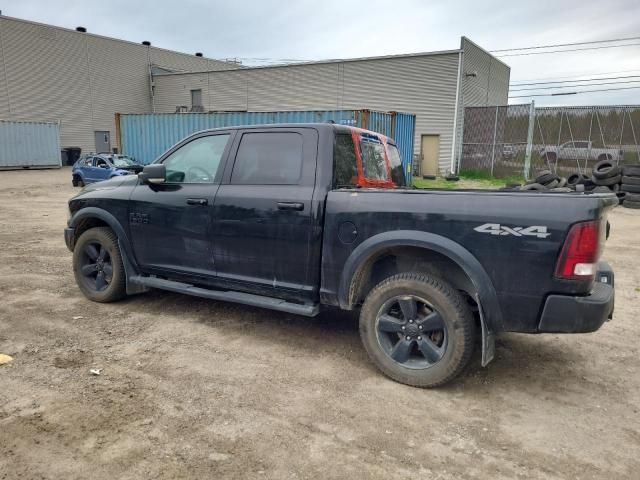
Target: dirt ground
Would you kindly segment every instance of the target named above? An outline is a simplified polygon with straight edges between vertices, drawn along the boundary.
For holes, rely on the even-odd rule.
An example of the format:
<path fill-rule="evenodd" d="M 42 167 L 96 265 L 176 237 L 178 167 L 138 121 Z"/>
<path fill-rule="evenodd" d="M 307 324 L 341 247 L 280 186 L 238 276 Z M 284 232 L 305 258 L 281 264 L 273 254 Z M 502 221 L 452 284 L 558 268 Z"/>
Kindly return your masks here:
<path fill-rule="evenodd" d="M 640 478 L 640 211 L 618 208 L 611 214 L 612 232 L 604 254 L 617 273 L 615 318 L 596 333 L 581 335 L 506 335 L 497 340 L 497 359 L 483 370 L 477 354 L 467 374 L 443 389 L 423 390 L 397 384 L 381 375 L 368 360 L 359 340 L 356 317 L 336 311 L 313 319 L 156 291 L 107 306 L 86 300 L 75 285 L 71 270 L 71 256 L 63 242 L 67 198 L 74 194 L 69 169 L 47 171 L 0 172 L 0 352 L 14 356 L 14 362 L 0 367 L 0 479 L 229 478 L 250 479 L 533 478 Z M 101 376 L 90 375 L 91 368 L 102 369 Z"/>

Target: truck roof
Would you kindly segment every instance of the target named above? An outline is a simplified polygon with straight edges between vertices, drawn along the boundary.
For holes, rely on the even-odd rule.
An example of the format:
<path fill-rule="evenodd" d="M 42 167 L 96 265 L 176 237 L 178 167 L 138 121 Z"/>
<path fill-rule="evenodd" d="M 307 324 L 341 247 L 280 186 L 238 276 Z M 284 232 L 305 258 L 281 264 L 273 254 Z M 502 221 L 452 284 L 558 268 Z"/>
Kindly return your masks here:
<path fill-rule="evenodd" d="M 332 130 L 337 132 L 350 133 L 354 131 L 370 133 L 384 137 L 390 143 L 395 144 L 393 139 L 379 132 L 349 125 L 345 125 L 327 122 L 317 122 L 313 123 L 276 123 L 270 124 L 240 125 L 202 130 L 205 131 L 214 131 L 246 129 L 261 129 L 277 127 L 280 128 L 288 128 L 311 127 L 319 129 Z"/>

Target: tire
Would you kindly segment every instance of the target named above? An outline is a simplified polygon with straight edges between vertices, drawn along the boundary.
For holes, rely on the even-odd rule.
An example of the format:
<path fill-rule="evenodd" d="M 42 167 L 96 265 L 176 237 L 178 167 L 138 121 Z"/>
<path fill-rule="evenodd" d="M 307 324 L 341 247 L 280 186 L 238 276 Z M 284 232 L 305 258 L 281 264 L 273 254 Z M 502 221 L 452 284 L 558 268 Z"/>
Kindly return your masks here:
<path fill-rule="evenodd" d="M 596 186 L 592 191 L 592 192 L 597 193 L 612 193 L 612 191 L 609 187 L 605 186 Z"/>
<path fill-rule="evenodd" d="M 625 201 L 630 200 L 628 201 L 636 202 L 640 202 L 640 194 L 634 193 L 625 193 L 624 197 Z"/>
<path fill-rule="evenodd" d="M 640 202 L 635 202 L 625 199 L 622 205 L 626 208 L 636 209 L 640 209 Z"/>
<path fill-rule="evenodd" d="M 540 175 L 535 178 L 535 183 L 543 184 L 544 185 L 553 181 L 557 179 L 557 176 L 551 173 L 546 173 Z"/>
<path fill-rule="evenodd" d="M 74 175 L 72 181 L 73 186 L 76 187 L 84 187 L 85 185 L 85 184 L 82 178 L 78 175 Z"/>
<path fill-rule="evenodd" d="M 623 167 L 622 172 L 624 176 L 627 176 L 640 177 L 640 165 L 628 165 Z"/>
<path fill-rule="evenodd" d="M 545 186 L 538 183 L 531 183 L 533 184 L 528 184 L 521 187 L 520 190 L 525 191 L 543 191 L 548 189 Z"/>
<path fill-rule="evenodd" d="M 73 269 L 76 282 L 84 295 L 90 300 L 102 303 L 114 302 L 126 296 L 125 273 L 116 235 L 109 227 L 95 227 L 83 232 L 76 242 L 73 253 Z"/>
<path fill-rule="evenodd" d="M 559 177 L 561 178 L 558 180 L 558 184 L 557 186 L 558 188 L 562 188 L 567 186 L 567 178 L 563 177 Z"/>
<path fill-rule="evenodd" d="M 549 189 L 557 188 L 559 184 L 559 180 L 556 179 L 544 184 L 544 186 Z"/>
<path fill-rule="evenodd" d="M 422 273 L 411 272 L 398 274 L 383 281 L 370 292 L 365 301 L 360 314 L 360 336 L 366 350 L 373 363 L 387 376 L 398 382 L 417 387 L 434 387 L 445 384 L 459 375 L 468 363 L 472 355 L 476 333 L 475 321 L 463 296 L 445 281 Z M 431 330 L 419 329 L 423 325 L 431 325 Z M 387 321 L 381 322 L 384 316 Z"/>
<path fill-rule="evenodd" d="M 583 174 L 579 173 L 574 173 L 567 178 L 567 184 L 570 186 L 574 186 L 579 184 L 583 184 L 585 181 L 589 179 L 589 177 Z"/>
<path fill-rule="evenodd" d="M 620 183 L 622 177 L 621 175 L 617 175 L 615 176 L 604 178 L 594 178 L 593 182 L 597 185 L 603 186 L 607 186 L 614 185 Z"/>
<path fill-rule="evenodd" d="M 436 175 L 423 175 L 423 179 L 430 180 L 434 180 L 436 179 Z"/>
<path fill-rule="evenodd" d="M 612 161 L 608 160 L 601 160 L 595 164 L 593 168 L 592 175 L 594 179 L 604 179 L 620 175 L 620 168 L 614 165 Z"/>
<path fill-rule="evenodd" d="M 640 185 L 640 177 L 626 176 L 622 176 L 622 181 L 621 179 L 622 184 L 635 185 Z"/>
<path fill-rule="evenodd" d="M 640 193 L 640 185 L 633 185 L 623 184 L 621 188 L 621 190 L 625 192 L 636 193 Z"/>

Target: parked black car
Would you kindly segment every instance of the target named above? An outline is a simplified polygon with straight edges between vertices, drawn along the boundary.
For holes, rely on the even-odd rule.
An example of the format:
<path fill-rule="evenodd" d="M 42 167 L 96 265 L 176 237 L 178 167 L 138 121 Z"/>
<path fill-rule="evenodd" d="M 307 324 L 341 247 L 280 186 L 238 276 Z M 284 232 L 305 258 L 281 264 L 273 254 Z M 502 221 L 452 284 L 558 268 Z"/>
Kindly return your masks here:
<path fill-rule="evenodd" d="M 89 186 L 69 201 L 70 216 L 64 238 L 73 255 L 73 268 L 79 288 L 91 301 L 106 302 L 155 288 L 312 316 L 324 308 L 359 309 L 361 340 L 374 363 L 393 380 L 416 386 L 436 386 L 452 380 L 469 362 L 476 338 L 481 337 L 483 366 L 493 359 L 495 335 L 505 331 L 533 333 L 592 332 L 612 315 L 614 300 L 613 273 L 606 263 L 598 262 L 608 229 L 607 212 L 618 202 L 614 194 L 555 193 L 516 191 L 467 191 L 419 190 L 406 187 L 398 150 L 391 139 L 365 130 L 330 124 L 296 124 L 243 127 L 203 131 L 183 140 L 136 176 L 123 176 Z"/>

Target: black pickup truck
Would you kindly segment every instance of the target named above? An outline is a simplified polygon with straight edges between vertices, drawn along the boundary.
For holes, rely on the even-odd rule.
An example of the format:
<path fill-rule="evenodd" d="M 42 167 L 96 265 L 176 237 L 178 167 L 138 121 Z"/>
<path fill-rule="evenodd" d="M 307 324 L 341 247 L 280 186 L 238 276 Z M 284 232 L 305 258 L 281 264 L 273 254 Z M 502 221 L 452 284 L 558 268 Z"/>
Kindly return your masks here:
<path fill-rule="evenodd" d="M 407 187 L 397 147 L 391 139 L 369 131 L 332 124 L 296 124 L 239 127 L 198 132 L 176 145 L 136 176 L 126 176 L 90 185 L 69 201 L 69 218 L 64 240 L 73 254 L 73 268 L 79 288 L 92 301 L 109 302 L 154 288 L 314 317 L 322 308 L 359 309 L 361 339 L 370 357 L 383 373 L 400 382 L 421 387 L 439 386 L 455 378 L 469 362 L 476 341 L 482 346 L 482 365 L 493 359 L 495 335 L 505 331 L 533 333 L 575 333 L 596 331 L 612 314 L 614 302 L 613 272 L 599 257 L 608 231 L 607 212 L 618 203 L 614 194 L 507 191 L 421 190 Z"/>

